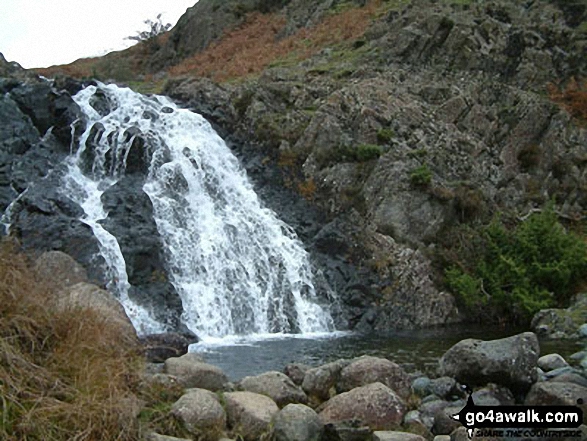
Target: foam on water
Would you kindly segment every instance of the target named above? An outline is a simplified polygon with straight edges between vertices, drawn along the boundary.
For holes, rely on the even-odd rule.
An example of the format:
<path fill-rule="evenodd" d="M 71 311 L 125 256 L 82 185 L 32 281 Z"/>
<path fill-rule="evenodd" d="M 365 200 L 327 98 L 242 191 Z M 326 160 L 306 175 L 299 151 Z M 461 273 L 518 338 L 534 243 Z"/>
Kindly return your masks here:
<path fill-rule="evenodd" d="M 116 239 L 99 224 L 107 215 L 100 199 L 103 192 L 125 174 L 128 158 L 137 135 L 143 140 L 148 164 L 148 175 L 143 189 L 152 201 L 156 225 L 165 247 L 169 277 L 183 303 L 182 321 L 201 338 L 219 338 L 229 336 L 284 334 L 300 333 L 310 336 L 333 331 L 334 327 L 326 302 L 318 300 L 308 255 L 292 229 L 261 204 L 237 159 L 204 118 L 197 114 L 178 107 L 165 97 L 148 97 L 114 85 L 97 84 L 80 91 L 74 98 L 87 117 L 87 130 L 81 135 L 78 150 L 70 159 L 69 170 L 64 182 L 66 191 L 85 211 L 84 221 L 92 228 L 100 244 L 102 255 L 107 263 L 111 282 L 110 287 L 117 295 L 140 333 L 160 332 L 163 326 L 155 321 L 150 313 L 131 301 L 128 296 L 129 285 L 124 260 Z M 99 112 L 91 105 L 97 91 L 106 96 L 110 109 Z"/>

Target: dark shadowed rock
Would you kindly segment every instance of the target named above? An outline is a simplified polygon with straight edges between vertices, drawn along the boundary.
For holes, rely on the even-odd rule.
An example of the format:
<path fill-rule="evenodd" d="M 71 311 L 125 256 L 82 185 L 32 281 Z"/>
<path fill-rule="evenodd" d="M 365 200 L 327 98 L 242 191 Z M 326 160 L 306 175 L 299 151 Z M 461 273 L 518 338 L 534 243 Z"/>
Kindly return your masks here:
<path fill-rule="evenodd" d="M 0 98 L 0 116 L 4 122 L 0 129 L 0 144 L 3 152 L 15 154 L 22 154 L 35 143 L 38 142 L 40 134 L 28 116 L 22 112 L 15 101 L 8 95 L 2 95 Z"/>
<path fill-rule="evenodd" d="M 161 363 L 170 358 L 175 357 L 179 357 L 187 353 L 189 345 L 199 341 L 197 338 L 188 336 L 174 332 L 168 332 L 166 333 L 146 335 L 139 338 L 142 345 L 145 356 L 148 362 L 157 363 Z"/>
<path fill-rule="evenodd" d="M 286 365 L 284 369 L 284 374 L 288 376 L 296 385 L 301 386 L 306 373 L 310 368 L 309 366 L 298 363 L 291 363 Z"/>
<path fill-rule="evenodd" d="M 116 237 L 125 260 L 128 280 L 131 285 L 129 292 L 129 297 L 138 304 L 142 305 L 153 311 L 160 322 L 167 323 L 172 330 L 180 332 L 179 318 L 183 310 L 181 300 L 175 289 L 168 278 L 165 263 L 165 251 L 153 215 L 153 207 L 151 201 L 142 188 L 146 176 L 136 175 L 128 175 L 121 178 L 118 182 L 107 189 L 102 196 L 102 201 L 104 208 L 108 213 L 108 217 L 101 222 L 105 229 Z"/>
<path fill-rule="evenodd" d="M 68 197 L 59 191 L 60 180 L 57 175 L 51 174 L 43 181 L 29 185 L 27 190 L 15 206 L 12 217 L 12 231 L 20 240 L 25 249 L 40 251 L 62 251 L 86 268 L 89 280 L 104 284 L 108 282 L 103 266 L 104 262 L 99 253 L 99 245 L 92 231 L 91 227 L 81 221 L 83 210 Z"/>
<path fill-rule="evenodd" d="M 517 393 L 526 392 L 537 379 L 536 367 L 540 349 L 536 335 L 529 332 L 502 339 L 487 341 L 468 339 L 461 341 L 448 350 L 440 360 L 440 374 L 453 377 L 458 381 L 471 387 L 477 385 L 484 385 L 491 382 L 505 386 Z"/>
<path fill-rule="evenodd" d="M 371 441 L 372 439 L 373 430 L 368 426 L 364 425 L 360 420 L 347 420 L 338 422 L 330 423 L 324 425 L 324 429 L 322 441 Z"/>

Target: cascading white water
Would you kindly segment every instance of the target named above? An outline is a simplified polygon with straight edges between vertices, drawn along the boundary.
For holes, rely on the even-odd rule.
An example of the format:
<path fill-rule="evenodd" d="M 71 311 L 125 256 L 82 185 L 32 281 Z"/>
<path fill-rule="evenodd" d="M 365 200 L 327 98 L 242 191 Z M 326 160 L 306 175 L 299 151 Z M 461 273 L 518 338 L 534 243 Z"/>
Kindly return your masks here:
<path fill-rule="evenodd" d="M 108 280 L 107 289 L 116 294 L 137 331 L 141 334 L 165 332 L 165 326 L 154 319 L 149 311 L 136 304 L 128 297 L 129 285 L 124 258 L 116 238 L 101 225 L 100 221 L 107 217 L 100 197 L 108 187 L 114 185 L 124 170 L 118 169 L 106 170 L 106 154 L 117 145 L 126 146 L 126 153 L 124 148 L 116 149 L 118 157 L 112 162 L 120 166 L 125 164 L 129 146 L 124 139 L 125 135 L 119 131 L 121 115 L 114 112 L 103 118 L 90 104 L 90 98 L 97 88 L 90 86 L 73 97 L 87 118 L 87 128 L 80 137 L 77 152 L 68 158 L 68 169 L 63 180 L 65 193 L 83 209 L 85 214 L 81 220 L 91 228 L 98 241 L 101 254 L 107 265 L 106 272 Z M 82 171 L 83 157 L 89 147 L 88 142 L 90 135 L 94 135 L 92 146 L 95 155 L 89 176 Z M 103 128 L 102 137 L 95 136 L 91 129 L 98 120 Z"/>
<path fill-rule="evenodd" d="M 143 189 L 152 201 L 156 225 L 165 246 L 170 279 L 183 302 L 183 322 L 201 338 L 270 333 L 307 333 L 331 331 L 334 326 L 328 309 L 318 304 L 308 255 L 290 227 L 278 219 L 274 212 L 263 207 L 234 155 L 203 117 L 177 106 L 167 98 L 158 96 L 147 97 L 117 86 L 100 84 L 80 91 L 74 98 L 87 116 L 87 129 L 80 139 L 80 147 L 71 160 L 70 171 L 66 178 L 67 192 L 86 210 L 85 222 L 92 227 L 101 244 L 101 251 L 111 270 L 115 289 L 137 328 L 150 333 L 158 326 L 146 313 L 128 299 L 128 284 L 123 256 L 114 237 L 100 226 L 99 221 L 107 216 L 99 199 L 104 190 L 124 174 L 133 140 L 128 134 L 130 129 L 144 139 L 150 158 L 149 174 Z M 106 116 L 101 116 L 89 103 L 98 88 L 114 103 Z M 80 167 L 89 140 L 96 150 L 90 173 L 83 174 Z M 101 128 L 99 137 L 91 130 L 94 125 Z"/>

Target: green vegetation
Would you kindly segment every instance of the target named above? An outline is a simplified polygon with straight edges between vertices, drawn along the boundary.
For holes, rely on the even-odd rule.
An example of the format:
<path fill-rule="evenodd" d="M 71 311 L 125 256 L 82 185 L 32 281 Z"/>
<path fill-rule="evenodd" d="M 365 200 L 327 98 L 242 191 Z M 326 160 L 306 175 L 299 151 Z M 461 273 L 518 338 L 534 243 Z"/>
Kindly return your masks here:
<path fill-rule="evenodd" d="M 447 0 L 447 4 L 448 3 L 452 5 L 463 6 L 468 6 L 472 4 L 473 2 L 473 0 Z"/>
<path fill-rule="evenodd" d="M 377 138 L 378 142 L 387 144 L 388 143 L 394 138 L 395 134 L 393 130 L 394 129 L 387 128 L 383 128 L 377 131 Z"/>
<path fill-rule="evenodd" d="M 355 148 L 348 146 L 339 146 L 339 148 L 335 150 L 334 154 L 331 159 L 335 162 L 363 162 L 378 158 L 382 154 L 382 149 L 379 145 L 363 144 Z"/>
<path fill-rule="evenodd" d="M 354 155 L 356 160 L 360 162 L 365 162 L 370 160 L 379 158 L 382 152 L 382 147 L 377 145 L 369 144 L 362 144 L 357 147 Z"/>
<path fill-rule="evenodd" d="M 420 148 L 420 149 L 411 150 L 407 152 L 407 156 L 409 157 L 416 158 L 422 158 L 428 155 L 428 150 L 424 148 Z"/>
<path fill-rule="evenodd" d="M 427 187 L 431 183 L 432 177 L 432 173 L 427 164 L 424 164 L 412 170 L 409 175 L 410 181 L 412 185 L 419 187 Z"/>
<path fill-rule="evenodd" d="M 143 403 L 143 407 L 140 412 L 138 418 L 142 426 L 147 427 L 151 430 L 158 433 L 163 433 L 169 436 L 190 438 L 190 434 L 179 420 L 170 413 L 173 403 L 179 399 L 183 393 L 183 388 L 178 384 L 164 384 L 156 382 L 151 382 L 143 385 L 140 391 L 139 396 Z"/>
<path fill-rule="evenodd" d="M 573 288 L 586 279 L 587 273 L 587 246 L 580 236 L 567 231 L 558 221 L 557 216 L 551 207 L 547 207 L 543 212 L 533 214 L 515 228 L 508 231 L 500 221 L 493 221 L 482 233 L 476 260 L 467 268 L 452 268 L 446 271 L 446 279 L 449 286 L 459 297 L 462 303 L 471 310 L 483 308 L 482 312 L 486 317 L 492 313 L 497 314 L 499 318 L 514 322 L 524 322 L 529 320 L 535 312 L 543 308 L 566 305 L 573 293 Z"/>
<path fill-rule="evenodd" d="M 161 81 L 128 81 L 127 83 L 128 87 L 137 92 L 144 94 L 163 94 L 164 82 L 162 79 Z"/>

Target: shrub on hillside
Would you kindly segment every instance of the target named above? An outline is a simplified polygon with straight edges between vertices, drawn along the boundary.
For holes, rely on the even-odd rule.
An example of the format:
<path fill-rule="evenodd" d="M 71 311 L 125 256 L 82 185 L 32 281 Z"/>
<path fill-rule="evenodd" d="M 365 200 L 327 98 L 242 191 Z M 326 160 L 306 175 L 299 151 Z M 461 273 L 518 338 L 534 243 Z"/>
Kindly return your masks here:
<path fill-rule="evenodd" d="M 549 85 L 548 90 L 551 99 L 564 107 L 569 113 L 583 122 L 587 121 L 587 81 L 581 81 L 574 78 L 563 88 L 559 88 L 552 84 Z"/>
<path fill-rule="evenodd" d="M 427 187 L 431 183 L 432 179 L 432 173 L 428 165 L 424 164 L 410 171 L 409 177 L 411 184 L 417 187 Z"/>
<path fill-rule="evenodd" d="M 381 146 L 370 144 L 362 144 L 357 147 L 355 154 L 356 161 L 363 162 L 371 160 L 379 158 L 383 151 Z"/>
<path fill-rule="evenodd" d="M 482 309 L 487 312 L 496 314 L 509 321 L 522 322 L 531 318 L 534 313 L 543 308 L 566 305 L 573 293 L 573 288 L 587 277 L 587 246 L 580 236 L 567 231 L 559 222 L 552 208 L 548 207 L 540 213 L 534 213 L 512 230 L 508 230 L 499 222 L 495 221 L 483 231 L 482 249 L 477 259 L 468 269 L 452 268 L 446 272 L 447 283 L 468 309 Z"/>

